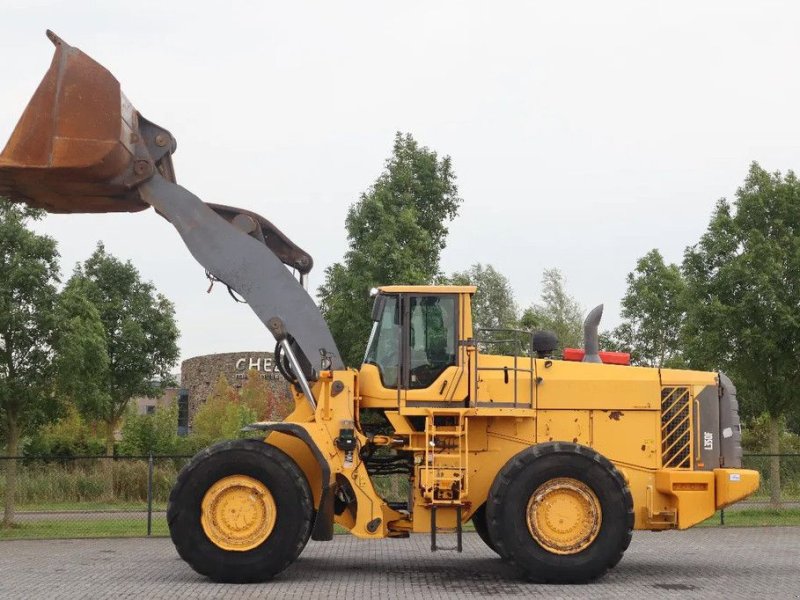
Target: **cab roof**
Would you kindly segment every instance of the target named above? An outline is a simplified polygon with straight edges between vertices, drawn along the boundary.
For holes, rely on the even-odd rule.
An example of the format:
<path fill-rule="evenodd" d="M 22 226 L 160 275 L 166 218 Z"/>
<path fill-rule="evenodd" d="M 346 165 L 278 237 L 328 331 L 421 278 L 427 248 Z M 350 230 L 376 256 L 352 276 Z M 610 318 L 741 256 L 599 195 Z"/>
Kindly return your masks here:
<path fill-rule="evenodd" d="M 455 294 L 464 293 L 473 294 L 477 291 L 477 286 L 433 285 L 392 285 L 390 286 L 379 286 L 378 289 L 381 293 L 388 294 L 406 293 L 427 294 Z"/>

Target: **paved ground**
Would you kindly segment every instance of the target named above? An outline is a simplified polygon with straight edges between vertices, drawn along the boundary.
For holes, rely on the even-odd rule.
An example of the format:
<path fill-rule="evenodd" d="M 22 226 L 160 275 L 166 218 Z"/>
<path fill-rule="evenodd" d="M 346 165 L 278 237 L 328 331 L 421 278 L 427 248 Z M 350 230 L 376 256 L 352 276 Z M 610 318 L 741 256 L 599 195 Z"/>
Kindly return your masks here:
<path fill-rule="evenodd" d="M 323 598 L 327 600 L 383 599 L 506 598 L 638 598 L 645 597 L 688 598 L 800 598 L 800 528 L 696 529 L 684 532 L 637 533 L 625 558 L 610 574 L 595 584 L 580 586 L 545 586 L 519 582 L 509 568 L 485 547 L 475 533 L 465 534 L 464 554 L 447 552 L 429 553 L 429 537 L 420 535 L 406 540 L 363 542 L 342 534 L 329 543 L 310 543 L 298 561 L 271 583 L 241 586 L 213 584 L 195 573 L 178 558 L 169 539 L 141 539 L 33 541 L 0 541 L 0 598 Z"/>

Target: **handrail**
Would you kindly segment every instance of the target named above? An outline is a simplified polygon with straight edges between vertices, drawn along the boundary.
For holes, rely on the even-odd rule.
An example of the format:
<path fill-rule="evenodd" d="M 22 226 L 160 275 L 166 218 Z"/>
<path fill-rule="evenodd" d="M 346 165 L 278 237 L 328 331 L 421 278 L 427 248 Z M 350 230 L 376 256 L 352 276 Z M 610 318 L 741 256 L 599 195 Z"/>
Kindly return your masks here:
<path fill-rule="evenodd" d="M 509 328 L 484 328 L 475 330 L 475 351 L 474 392 L 475 399 L 471 399 L 471 406 L 476 407 L 479 403 L 479 371 L 500 371 L 513 372 L 514 398 L 513 402 L 514 408 L 518 407 L 518 392 L 519 372 L 529 373 L 530 377 L 529 401 L 526 407 L 533 407 L 535 393 L 534 389 L 535 375 L 535 355 L 533 343 L 533 332 Z M 505 333 L 522 334 L 516 338 L 517 346 L 513 355 L 513 367 L 481 367 L 479 363 L 480 349 L 481 344 L 491 345 L 495 344 L 512 343 L 515 339 L 491 339 L 481 338 L 481 333 Z M 520 356 L 530 359 L 530 368 L 519 367 Z M 528 357 L 524 353 L 524 347 L 521 338 L 528 337 Z"/>

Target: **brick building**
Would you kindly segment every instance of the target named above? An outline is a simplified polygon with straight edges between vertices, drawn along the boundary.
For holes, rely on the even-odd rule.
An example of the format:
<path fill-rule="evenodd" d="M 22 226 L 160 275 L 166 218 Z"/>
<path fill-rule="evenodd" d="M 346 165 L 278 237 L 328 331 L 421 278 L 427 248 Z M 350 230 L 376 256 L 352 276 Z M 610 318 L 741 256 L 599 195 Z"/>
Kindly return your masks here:
<path fill-rule="evenodd" d="M 289 394 L 289 386 L 275 367 L 273 353 L 260 351 L 240 352 L 207 355 L 190 358 L 181 363 L 181 387 L 188 392 L 188 413 L 190 421 L 200 405 L 209 397 L 220 375 L 224 375 L 231 385 L 238 388 L 242 386 L 250 369 L 256 369 L 266 381 L 274 393 L 284 396 Z"/>

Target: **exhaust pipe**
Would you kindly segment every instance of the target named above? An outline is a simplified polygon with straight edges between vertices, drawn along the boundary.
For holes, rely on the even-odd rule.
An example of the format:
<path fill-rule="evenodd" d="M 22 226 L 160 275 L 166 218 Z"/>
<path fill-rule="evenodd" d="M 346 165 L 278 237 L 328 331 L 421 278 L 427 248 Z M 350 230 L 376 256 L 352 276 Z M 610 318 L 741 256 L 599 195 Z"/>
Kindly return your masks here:
<path fill-rule="evenodd" d="M 599 339 L 598 330 L 603 311 L 603 306 L 602 304 L 595 307 L 587 316 L 584 322 L 584 357 L 582 362 L 602 363 L 599 353 Z"/>

